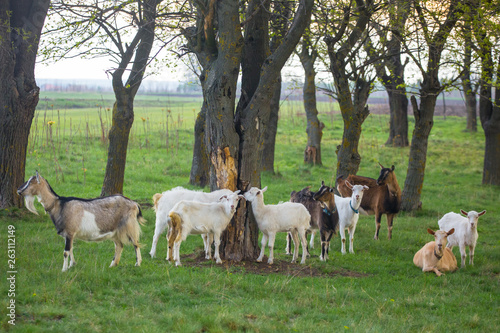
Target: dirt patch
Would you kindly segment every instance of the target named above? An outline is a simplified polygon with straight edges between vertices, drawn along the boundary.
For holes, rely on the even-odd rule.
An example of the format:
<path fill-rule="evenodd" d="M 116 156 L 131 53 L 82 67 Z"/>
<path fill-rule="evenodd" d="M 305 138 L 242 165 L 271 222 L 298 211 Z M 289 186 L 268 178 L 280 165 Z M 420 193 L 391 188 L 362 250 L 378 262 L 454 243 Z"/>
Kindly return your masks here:
<path fill-rule="evenodd" d="M 335 277 L 339 276 L 360 278 L 370 276 L 367 274 L 339 268 L 326 267 L 324 271 L 307 264 L 303 265 L 299 263 L 292 263 L 287 260 L 275 259 L 272 265 L 267 264 L 268 257 L 265 255 L 263 262 L 247 261 L 237 262 L 224 260 L 222 265 L 217 265 L 214 260 L 210 261 L 206 260 L 203 251 L 199 251 L 188 255 L 181 255 L 181 261 L 183 266 L 205 268 L 218 267 L 223 268 L 234 274 L 248 274 L 267 275 L 276 274 L 297 277 Z M 332 265 L 327 263 L 324 265 Z"/>

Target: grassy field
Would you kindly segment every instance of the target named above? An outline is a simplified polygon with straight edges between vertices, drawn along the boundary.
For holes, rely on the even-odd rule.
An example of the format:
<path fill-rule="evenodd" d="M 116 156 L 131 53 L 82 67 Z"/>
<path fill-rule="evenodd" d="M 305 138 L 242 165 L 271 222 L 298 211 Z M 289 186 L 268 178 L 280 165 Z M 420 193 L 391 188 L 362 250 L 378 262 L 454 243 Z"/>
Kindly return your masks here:
<path fill-rule="evenodd" d="M 339 236 L 334 237 L 329 262 L 319 262 L 318 242 L 305 266 L 320 272 L 319 276 L 302 276 L 303 266 L 296 264 L 296 273 L 255 274 L 254 262 L 238 266 L 228 264 L 216 265 L 213 261 L 194 266 L 195 258 L 202 250 L 201 237 L 192 236 L 181 246 L 184 266 L 177 268 L 165 261 L 166 241 L 161 237 L 155 260 L 148 257 L 155 223 L 154 211 L 150 207 L 152 194 L 178 186 L 192 187 L 188 183 L 192 154 L 194 120 L 201 100 L 145 96 L 138 99 L 134 126 L 131 134 L 123 194 L 141 203 L 147 223 L 143 228 L 143 262 L 141 267 L 134 267 L 135 259 L 133 247 L 125 247 L 119 267 L 108 268 L 115 248 L 112 242 L 95 243 L 75 242 L 75 256 L 78 264 L 65 273 L 61 273 L 64 242 L 39 204 L 40 217 L 29 213 L 26 209 L 1 211 L 0 326 L 0 331 L 101 332 L 123 331 L 146 332 L 227 332 L 231 331 L 272 332 L 335 332 L 346 331 L 399 332 L 472 331 L 492 332 L 500 330 L 500 284 L 499 217 L 500 187 L 481 186 L 484 136 L 481 130 L 478 134 L 464 133 L 465 119 L 449 117 L 445 120 L 437 118 L 431 134 L 421 211 L 410 214 L 401 213 L 396 219 L 391 242 L 386 239 L 387 230 L 384 216 L 380 241 L 373 241 L 374 216 L 361 216 L 356 232 L 354 254 L 341 255 Z M 106 135 L 109 128 L 112 103 L 110 96 L 78 94 L 46 94 L 47 99 L 40 105 L 32 128 L 27 160 L 27 179 L 37 168 L 57 193 L 64 196 L 95 197 L 99 195 L 106 165 Z M 322 181 L 331 182 L 335 172 L 335 150 L 340 141 L 343 127 L 341 118 L 333 103 L 320 103 L 320 118 L 326 125 L 322 141 L 323 167 L 305 166 L 302 161 L 306 141 L 305 118 L 300 102 L 283 102 L 278 131 L 275 166 L 276 174 L 263 174 L 262 185 L 270 187 L 265 196 L 265 203 L 288 201 L 290 191 L 310 185 L 317 189 Z M 438 229 L 437 220 L 448 211 L 487 209 L 478 226 L 479 238 L 475 255 L 475 265 L 438 277 L 430 273 L 423 273 L 411 262 L 415 252 L 433 238 L 425 232 L 427 228 Z M 388 129 L 388 116 L 372 115 L 365 122 L 360 145 L 362 160 L 359 174 L 377 178 L 379 161 L 386 166 L 395 165 L 400 187 L 404 186 L 409 150 L 384 147 Z M 15 296 L 11 296 L 7 262 L 9 226 L 15 227 Z M 274 255 L 277 263 L 291 259 L 284 254 L 285 234 L 277 236 Z M 16 308 L 16 326 L 8 324 L 9 302 L 14 299 Z M 458 247 L 454 253 L 460 262 Z"/>

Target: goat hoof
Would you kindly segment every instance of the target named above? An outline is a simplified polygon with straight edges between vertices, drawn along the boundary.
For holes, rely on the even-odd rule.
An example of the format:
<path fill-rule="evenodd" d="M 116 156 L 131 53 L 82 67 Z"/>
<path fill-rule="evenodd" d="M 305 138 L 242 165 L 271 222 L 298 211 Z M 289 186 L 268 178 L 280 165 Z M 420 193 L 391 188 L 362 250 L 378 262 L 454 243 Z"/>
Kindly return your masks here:
<path fill-rule="evenodd" d="M 177 266 L 175 267 L 179 267 L 183 265 L 179 262 L 178 261 L 175 265 Z"/>

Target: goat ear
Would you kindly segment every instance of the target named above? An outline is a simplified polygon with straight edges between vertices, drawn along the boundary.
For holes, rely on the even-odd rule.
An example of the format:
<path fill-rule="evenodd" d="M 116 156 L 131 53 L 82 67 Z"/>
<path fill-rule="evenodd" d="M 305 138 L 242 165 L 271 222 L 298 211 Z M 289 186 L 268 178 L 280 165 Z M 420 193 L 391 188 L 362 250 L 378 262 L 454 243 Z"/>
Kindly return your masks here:
<path fill-rule="evenodd" d="M 486 210 L 481 211 L 483 212 L 478 213 L 478 216 L 481 216 L 485 214 L 486 212 Z"/>
<path fill-rule="evenodd" d="M 447 234 L 448 236 L 454 233 L 455 231 L 455 229 L 453 228 L 447 232 Z"/>
<path fill-rule="evenodd" d="M 347 180 L 346 179 L 345 184 L 346 184 L 348 188 L 352 189 L 353 185 Z"/>
<path fill-rule="evenodd" d="M 436 233 L 434 231 L 429 228 L 427 230 L 429 234 L 435 235 L 434 234 Z"/>
<path fill-rule="evenodd" d="M 364 190 L 368 190 L 370 188 L 368 186 L 364 185 L 363 186 Z"/>
<path fill-rule="evenodd" d="M 321 185 L 324 186 L 325 186 L 324 180 L 322 180 Z"/>
<path fill-rule="evenodd" d="M 463 215 L 467 216 L 468 214 L 469 213 L 461 209 L 460 211 Z"/>
<path fill-rule="evenodd" d="M 234 192 L 234 194 L 238 194 L 242 191 L 240 190 L 238 190 Z"/>
<path fill-rule="evenodd" d="M 267 191 L 268 187 L 267 186 L 263 188 L 262 191 L 263 193 Z"/>
<path fill-rule="evenodd" d="M 40 176 L 37 170 L 36 171 L 36 179 L 39 184 L 40 182 Z"/>
<path fill-rule="evenodd" d="M 394 171 L 395 170 L 395 166 L 393 165 L 392 164 L 391 170 Z"/>

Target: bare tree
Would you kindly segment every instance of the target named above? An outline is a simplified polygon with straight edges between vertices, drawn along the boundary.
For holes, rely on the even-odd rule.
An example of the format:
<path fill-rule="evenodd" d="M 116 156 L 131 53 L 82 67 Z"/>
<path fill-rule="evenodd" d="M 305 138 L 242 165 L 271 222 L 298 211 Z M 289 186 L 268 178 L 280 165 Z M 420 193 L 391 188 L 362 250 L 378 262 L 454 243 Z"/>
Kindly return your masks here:
<path fill-rule="evenodd" d="M 13 206 L 21 207 L 22 203 L 21 197 L 17 195 L 16 190 L 24 181 L 26 157 L 29 133 L 36 106 L 39 99 L 39 88 L 36 84 L 34 73 L 35 62 L 41 33 L 50 3 L 50 0 L 0 0 L 0 106 L 0 208 L 7 208 Z"/>
<path fill-rule="evenodd" d="M 43 52 L 46 58 L 58 59 L 81 56 L 102 57 L 109 57 L 115 62 L 116 66 L 110 70 L 115 98 L 112 114 L 112 124 L 109 134 L 108 159 L 102 189 L 101 196 L 124 192 L 123 188 L 129 133 L 134 120 L 134 112 L 133 105 L 135 96 L 143 80 L 146 70 L 152 59 L 152 50 L 155 40 L 155 32 L 158 15 L 159 6 L 162 0 L 106 1 L 100 0 L 89 3 L 76 0 L 69 0 L 65 1 L 55 0 L 52 4 L 49 14 L 52 19 L 45 34 L 48 39 Z"/>
<path fill-rule="evenodd" d="M 366 44 L 367 52 L 376 69 L 377 76 L 386 89 L 389 101 L 390 115 L 390 119 L 389 136 L 386 142 L 386 146 L 403 147 L 408 146 L 408 100 L 405 81 L 405 69 L 409 59 L 403 62 L 402 42 L 406 33 L 405 27 L 409 12 L 410 5 L 410 1 L 406 0 L 389 0 L 383 12 L 387 14 L 381 16 L 372 24 L 377 32 L 377 40 L 379 47 L 375 47 L 372 40 Z"/>
<path fill-rule="evenodd" d="M 359 168 L 361 157 L 358 151 L 358 146 L 362 128 L 362 124 L 369 114 L 367 101 L 374 78 L 369 76 L 366 70 L 366 64 L 362 64 L 360 51 L 366 40 L 366 31 L 370 19 L 376 8 L 373 0 L 356 0 L 354 1 L 347 1 L 338 25 L 334 25 L 334 29 L 331 35 L 326 35 L 325 40 L 328 48 L 329 64 L 335 85 L 335 92 L 340 108 L 344 125 L 343 135 L 341 144 L 337 148 L 337 176 L 343 175 L 356 174 Z M 327 14 L 334 10 L 326 10 Z M 336 18 L 330 18 L 331 22 Z"/>
<path fill-rule="evenodd" d="M 403 192 L 401 209 L 407 211 L 418 209 L 421 205 L 420 199 L 424 178 L 428 144 L 428 140 L 433 124 L 434 111 L 437 98 L 444 88 L 439 79 L 438 74 L 442 64 L 442 54 L 449 36 L 458 21 L 461 11 L 458 0 L 450 0 L 446 2 L 446 6 L 436 6 L 431 2 L 413 0 L 411 11 L 413 25 L 405 43 L 406 50 L 420 71 L 423 80 L 420 86 L 420 105 L 413 95 L 411 99 L 415 121 L 415 126 L 411 142 L 408 169 Z M 416 45 L 410 42 L 416 41 L 417 50 L 410 49 Z"/>

